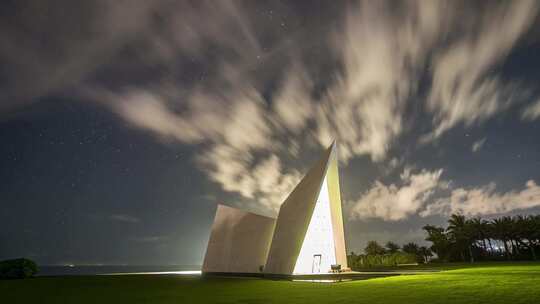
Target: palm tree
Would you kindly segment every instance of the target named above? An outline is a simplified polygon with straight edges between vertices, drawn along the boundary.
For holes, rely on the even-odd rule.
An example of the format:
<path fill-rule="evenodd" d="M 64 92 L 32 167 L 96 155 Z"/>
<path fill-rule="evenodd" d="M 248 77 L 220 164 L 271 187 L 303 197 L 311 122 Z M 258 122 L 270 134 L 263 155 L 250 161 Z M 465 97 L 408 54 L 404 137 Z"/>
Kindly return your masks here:
<path fill-rule="evenodd" d="M 370 255 L 380 255 L 385 254 L 386 251 L 385 250 L 378 242 L 374 241 L 369 241 L 367 245 L 364 250 L 365 254 Z"/>
<path fill-rule="evenodd" d="M 427 225 L 422 228 L 427 232 L 428 236 L 425 240 L 432 242 L 431 250 L 436 253 L 439 259 L 443 261 L 448 261 L 450 254 L 450 250 L 451 243 L 446 233 L 444 228 L 430 225 Z"/>
<path fill-rule="evenodd" d="M 519 228 L 521 238 L 527 241 L 526 247 L 530 249 L 533 260 L 536 260 L 536 256 L 535 247 L 538 246 L 540 230 L 540 216 L 539 215 L 535 216 L 526 216 L 528 217 L 518 216 L 517 219 L 517 225 Z"/>
<path fill-rule="evenodd" d="M 409 242 L 411 243 L 404 244 L 402 248 L 403 252 L 411 254 L 418 255 L 419 250 L 419 246 L 415 243 L 413 242 Z"/>
<path fill-rule="evenodd" d="M 501 240 L 503 243 L 505 250 L 505 255 L 508 260 L 510 257 L 507 242 L 508 229 L 508 225 L 507 221 L 503 220 L 503 218 L 496 218 L 491 221 L 491 223 L 493 230 L 493 234 L 495 238 Z"/>
<path fill-rule="evenodd" d="M 390 241 L 385 244 L 385 248 L 386 247 L 388 253 L 392 253 L 390 254 L 396 253 L 400 250 L 400 246 L 397 244 L 391 241 Z"/>
<path fill-rule="evenodd" d="M 523 229 L 521 226 L 522 222 L 521 221 L 523 217 L 523 216 L 519 215 L 515 217 L 505 217 L 508 222 L 509 220 L 509 224 L 511 228 L 509 232 L 510 233 L 510 237 L 511 243 L 513 247 L 513 251 L 515 251 L 517 255 L 520 255 L 520 244 L 523 244 L 522 239 Z"/>
<path fill-rule="evenodd" d="M 487 239 L 490 250 L 489 251 L 491 255 L 494 251 L 493 245 L 492 244 L 492 240 L 494 239 L 492 226 L 490 221 L 483 220 L 481 226 L 482 226 L 482 230 L 484 234 L 484 237 Z"/>
<path fill-rule="evenodd" d="M 464 231 L 463 232 L 465 245 L 468 251 L 471 263 L 474 263 L 474 261 L 473 246 L 478 239 L 479 239 L 479 235 L 477 231 L 475 230 L 474 223 L 470 220 L 466 220 L 465 223 Z"/>
<path fill-rule="evenodd" d="M 487 236 L 486 221 L 482 220 L 479 216 L 470 220 L 469 219 L 469 223 L 473 240 L 474 241 L 480 240 L 482 244 L 482 246 L 484 253 L 488 252 L 486 241 Z"/>
<path fill-rule="evenodd" d="M 451 238 L 455 241 L 463 261 L 465 260 L 465 255 L 464 251 L 468 250 L 471 263 L 475 261 L 472 252 L 472 240 L 471 231 L 472 231 L 470 222 L 468 222 L 464 216 L 460 214 L 452 214 L 448 221 L 448 225 L 447 230 L 450 234 Z"/>
<path fill-rule="evenodd" d="M 534 247 L 540 245 L 540 215 L 535 215 L 537 216 L 530 216 L 529 223 L 531 227 L 529 231 L 530 231 L 530 240 L 534 240 L 534 244 L 530 244 Z M 533 258 L 536 258 L 534 251 L 532 248 L 533 252 Z"/>
<path fill-rule="evenodd" d="M 430 257 L 433 256 L 432 251 L 428 248 L 424 246 L 422 246 L 418 249 L 419 255 L 421 255 L 422 256 L 424 263 L 428 263 Z"/>
<path fill-rule="evenodd" d="M 504 216 L 501 220 L 505 223 L 506 229 L 506 239 L 509 241 L 511 249 L 510 251 L 512 255 L 518 254 L 519 256 L 519 250 L 517 241 L 519 238 L 518 228 L 516 224 L 515 218 L 513 218 L 509 216 Z"/>
<path fill-rule="evenodd" d="M 513 259 L 523 257 L 525 254 L 536 261 L 540 246 L 540 215 L 535 215 L 523 216 L 519 215 L 511 217 L 507 216 L 493 219 L 489 221 L 484 220 L 479 217 L 468 219 L 464 216 L 460 214 L 452 214 L 448 221 L 448 228 L 444 228 L 430 225 L 424 226 L 423 229 L 427 232 L 428 236 L 426 240 L 432 242 L 431 250 L 436 253 L 441 260 L 463 260 L 468 256 L 471 262 L 474 262 L 476 253 L 502 255 L 503 249 L 506 259 Z M 411 251 L 408 245 L 403 245 L 403 252 Z M 493 244 L 499 244 L 495 249 Z M 502 242 L 502 247 L 499 242 Z"/>

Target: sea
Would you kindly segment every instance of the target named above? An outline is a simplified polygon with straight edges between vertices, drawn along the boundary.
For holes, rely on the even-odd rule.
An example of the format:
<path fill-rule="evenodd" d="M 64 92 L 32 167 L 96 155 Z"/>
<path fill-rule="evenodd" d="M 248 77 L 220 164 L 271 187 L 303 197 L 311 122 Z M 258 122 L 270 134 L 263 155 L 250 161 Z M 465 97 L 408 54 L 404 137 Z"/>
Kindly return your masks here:
<path fill-rule="evenodd" d="M 177 274 L 196 275 L 200 274 L 201 266 L 169 265 L 163 266 L 119 265 L 49 265 L 47 266 L 39 266 L 39 271 L 37 276 L 69 276 L 92 275 L 102 275 L 125 274 Z"/>

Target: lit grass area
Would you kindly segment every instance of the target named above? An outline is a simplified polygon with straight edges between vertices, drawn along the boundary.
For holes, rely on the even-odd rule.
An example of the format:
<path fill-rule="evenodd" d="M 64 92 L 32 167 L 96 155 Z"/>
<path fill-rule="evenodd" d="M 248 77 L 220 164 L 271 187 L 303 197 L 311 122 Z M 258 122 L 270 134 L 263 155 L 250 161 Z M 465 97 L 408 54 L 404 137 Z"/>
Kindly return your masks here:
<path fill-rule="evenodd" d="M 112 276 L 58 277 L 46 277 L 21 280 L 0 281 L 0 292 L 2 303 L 193 303 L 381 303 L 506 303 L 540 303 L 540 263 L 489 263 L 463 268 L 470 265 L 462 264 L 462 268 L 433 273 L 338 283 L 318 283 L 279 281 L 258 279 L 214 278 L 185 277 L 170 275 L 134 275 Z"/>

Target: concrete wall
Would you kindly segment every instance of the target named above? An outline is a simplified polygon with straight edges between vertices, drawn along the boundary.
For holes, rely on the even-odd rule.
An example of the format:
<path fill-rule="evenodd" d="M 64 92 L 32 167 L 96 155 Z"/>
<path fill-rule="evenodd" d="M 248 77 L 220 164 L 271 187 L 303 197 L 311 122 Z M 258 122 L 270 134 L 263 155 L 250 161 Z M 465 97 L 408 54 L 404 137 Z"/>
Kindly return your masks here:
<path fill-rule="evenodd" d="M 337 154 L 335 146 L 329 160 L 326 176 L 330 201 L 330 205 L 334 237 L 335 249 L 336 263 L 341 265 L 343 269 L 349 266 L 347 264 L 346 247 L 345 242 L 342 209 L 342 204 L 340 196 L 339 176 Z"/>
<path fill-rule="evenodd" d="M 337 152 L 334 144 L 325 151 L 320 159 L 309 171 L 287 198 L 281 207 L 277 219 L 267 217 L 251 213 L 223 205 L 218 206 L 209 242 L 203 264 L 202 272 L 243 273 L 260 273 L 259 267 L 264 265 L 264 274 L 287 275 L 292 274 L 313 213 L 325 175 L 328 187 L 333 234 L 335 245 L 336 262 L 347 268 L 347 263 L 340 193 Z"/>
<path fill-rule="evenodd" d="M 251 213 L 223 205 L 218 206 L 202 268 L 202 272 L 244 273 L 260 273 L 259 267 L 265 265 L 276 220 L 275 219 Z"/>
<path fill-rule="evenodd" d="M 324 152 L 321 158 L 310 170 L 284 202 L 281 207 L 279 212 L 273 237 L 264 272 L 268 274 L 282 274 L 289 275 L 293 273 L 294 267 L 302 245 L 319 193 L 326 172 L 327 162 L 333 147 L 331 147 Z"/>

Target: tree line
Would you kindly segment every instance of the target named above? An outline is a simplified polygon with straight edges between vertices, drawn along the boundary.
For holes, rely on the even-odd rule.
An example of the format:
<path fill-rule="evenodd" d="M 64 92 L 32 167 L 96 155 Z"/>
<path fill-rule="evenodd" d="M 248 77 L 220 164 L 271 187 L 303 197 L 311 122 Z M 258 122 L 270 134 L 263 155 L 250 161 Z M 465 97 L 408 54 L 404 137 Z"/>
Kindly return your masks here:
<path fill-rule="evenodd" d="M 424 246 L 420 246 L 412 242 L 405 244 L 401 246 L 396 243 L 390 241 L 385 244 L 385 246 L 381 246 L 377 241 L 369 241 L 367 245 L 364 249 L 364 254 L 360 254 L 358 255 L 353 252 L 348 256 L 348 264 L 352 269 L 378 267 L 381 266 L 396 266 L 401 264 L 427 263 L 433 254 L 431 250 Z"/>
<path fill-rule="evenodd" d="M 444 228 L 439 226 L 429 225 L 423 227 L 427 234 L 426 240 L 432 243 L 431 250 L 437 254 L 439 260 L 445 262 L 454 261 L 499 260 L 536 260 L 540 244 L 540 215 L 518 216 L 507 216 L 486 220 L 479 217 L 467 218 L 460 214 L 452 214 L 448 220 L 448 226 Z"/>
<path fill-rule="evenodd" d="M 478 260 L 486 261 L 493 260 L 536 260 L 538 252 L 540 252 L 540 215 L 518 216 L 505 216 L 488 220 L 478 217 L 468 218 L 460 214 L 452 214 L 448 220 L 446 228 L 433 225 L 427 225 L 422 228 L 427 234 L 426 240 L 432 243 L 430 247 L 422 246 L 412 242 L 401 246 L 392 242 L 387 242 L 384 247 L 375 241 L 369 241 L 362 254 L 350 253 L 348 260 L 351 269 L 382 266 L 392 266 L 411 263 L 427 263 L 434 260 L 440 262 L 448 262 L 467 261 L 474 262 Z M 435 253 L 436 258 L 432 259 Z"/>

